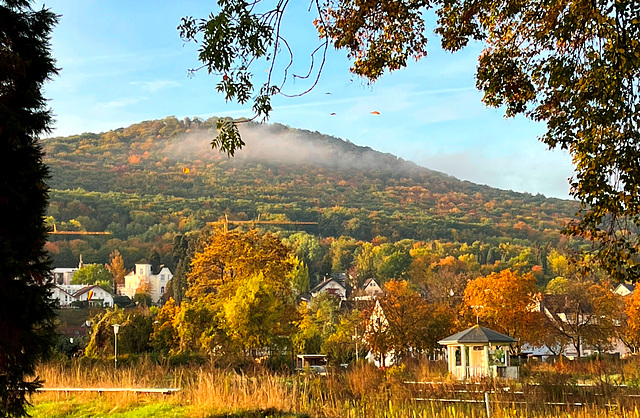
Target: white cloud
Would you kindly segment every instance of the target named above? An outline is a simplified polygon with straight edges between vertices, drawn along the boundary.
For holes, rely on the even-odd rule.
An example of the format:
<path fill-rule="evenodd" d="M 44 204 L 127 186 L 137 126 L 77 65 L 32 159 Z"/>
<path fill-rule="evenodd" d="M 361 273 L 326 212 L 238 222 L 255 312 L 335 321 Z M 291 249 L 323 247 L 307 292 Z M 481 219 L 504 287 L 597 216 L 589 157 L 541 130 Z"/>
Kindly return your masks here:
<path fill-rule="evenodd" d="M 142 90 L 151 93 L 155 93 L 159 91 L 168 89 L 181 87 L 182 85 L 181 83 L 171 80 L 156 80 L 152 81 L 135 81 L 131 82 L 131 85 L 140 86 Z"/>
<path fill-rule="evenodd" d="M 130 97 L 128 98 L 123 98 L 110 101 L 106 102 L 101 102 L 97 103 L 95 107 L 98 109 L 117 109 L 135 105 L 148 99 L 145 97 Z"/>

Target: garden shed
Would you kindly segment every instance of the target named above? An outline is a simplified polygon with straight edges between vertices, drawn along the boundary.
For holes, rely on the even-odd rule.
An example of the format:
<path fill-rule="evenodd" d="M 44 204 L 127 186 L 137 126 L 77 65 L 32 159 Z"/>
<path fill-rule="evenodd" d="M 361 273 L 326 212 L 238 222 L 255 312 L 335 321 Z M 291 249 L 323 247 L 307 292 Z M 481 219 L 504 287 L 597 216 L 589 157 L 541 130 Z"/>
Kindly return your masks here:
<path fill-rule="evenodd" d="M 510 365 L 509 345 L 518 341 L 510 337 L 479 325 L 477 325 L 438 341 L 440 345 L 446 346 L 449 372 L 458 379 L 494 377 L 518 378 L 518 367 Z"/>

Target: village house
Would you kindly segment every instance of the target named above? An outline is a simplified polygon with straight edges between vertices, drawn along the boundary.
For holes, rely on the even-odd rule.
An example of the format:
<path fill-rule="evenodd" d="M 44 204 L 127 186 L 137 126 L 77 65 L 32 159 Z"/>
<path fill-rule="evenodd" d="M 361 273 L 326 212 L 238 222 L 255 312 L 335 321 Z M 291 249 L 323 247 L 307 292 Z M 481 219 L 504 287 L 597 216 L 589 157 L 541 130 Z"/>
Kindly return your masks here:
<path fill-rule="evenodd" d="M 333 278 L 325 278 L 322 282 L 309 291 L 312 297 L 315 297 L 321 293 L 327 293 L 336 296 L 342 300 L 346 300 L 346 296 L 347 292 L 346 287 L 340 283 L 337 279 Z"/>
<path fill-rule="evenodd" d="M 54 284 L 59 285 L 70 285 L 72 279 L 74 275 L 79 269 L 83 267 L 82 255 L 80 255 L 78 267 L 72 268 L 54 268 L 52 272 L 53 280 Z"/>
<path fill-rule="evenodd" d="M 70 285 L 74 274 L 78 271 L 78 268 L 55 268 L 52 273 L 53 275 L 54 284 L 59 285 Z"/>
<path fill-rule="evenodd" d="M 589 329 L 597 329 L 606 318 L 594 311 L 592 306 L 586 301 L 575 304 L 567 295 L 542 295 L 539 300 L 539 309 L 556 328 L 564 330 L 570 336 L 575 336 L 578 342 L 579 351 L 571 341 L 561 346 L 550 347 L 546 345 L 539 347 L 524 346 L 522 350 L 530 356 L 543 358 L 561 354 L 570 359 L 590 356 L 599 353 L 618 355 L 622 357 L 628 356 L 631 352 L 622 340 L 612 335 L 610 339 L 604 343 L 602 347 L 596 347 L 586 344 L 580 336 L 576 334 L 576 329 L 581 328 L 583 333 Z M 611 292 L 621 295 L 626 294 L 627 296 L 633 292 L 633 285 L 621 284 Z"/>
<path fill-rule="evenodd" d="M 384 293 L 382 289 L 374 278 L 370 278 L 364 281 L 363 286 L 352 294 L 353 299 L 358 302 L 365 301 L 374 301 Z"/>
<path fill-rule="evenodd" d="M 364 282 L 363 286 L 363 290 L 365 294 L 372 297 L 376 297 L 381 296 L 383 292 L 382 289 L 374 278 L 369 278 Z"/>
<path fill-rule="evenodd" d="M 59 285 L 55 284 L 52 289 L 52 294 L 51 298 L 58 301 L 58 305 L 62 308 L 71 307 L 74 302 L 78 302 L 87 301 L 90 306 L 108 307 L 112 307 L 114 303 L 113 295 L 109 292 L 96 285 Z"/>
<path fill-rule="evenodd" d="M 125 280 L 124 285 L 117 288 L 120 294 L 133 299 L 136 293 L 141 292 L 150 294 L 151 300 L 155 303 L 159 303 L 162 297 L 166 292 L 167 283 L 173 276 L 170 270 L 164 266 L 160 266 L 159 270 L 156 274 L 152 270 L 152 265 L 141 263 L 135 265 L 135 270 L 125 276 Z"/>

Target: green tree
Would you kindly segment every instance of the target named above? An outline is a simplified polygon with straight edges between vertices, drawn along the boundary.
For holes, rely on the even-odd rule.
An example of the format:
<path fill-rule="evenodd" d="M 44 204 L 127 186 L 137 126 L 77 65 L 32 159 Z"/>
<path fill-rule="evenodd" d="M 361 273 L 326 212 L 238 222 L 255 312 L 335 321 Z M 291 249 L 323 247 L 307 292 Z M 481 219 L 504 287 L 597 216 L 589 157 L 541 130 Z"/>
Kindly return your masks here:
<path fill-rule="evenodd" d="M 50 131 L 51 116 L 42 93 L 43 84 L 57 73 L 55 62 L 50 53 L 49 39 L 51 31 L 57 20 L 56 14 L 46 9 L 33 11 L 28 0 L 2 0 L 0 4 L 0 151 L 0 271 L 0 291 L 5 297 L 0 306 L 0 399 L 0 416 L 26 416 L 27 397 L 41 385 L 41 381 L 34 377 L 36 364 L 50 353 L 55 343 L 55 333 L 53 303 L 49 298 L 49 259 L 44 247 L 47 240 L 47 230 L 44 220 L 49 190 L 45 182 L 48 170 L 43 163 L 39 136 Z"/>
<path fill-rule="evenodd" d="M 342 236 L 331 243 L 332 261 L 332 271 L 337 272 L 344 272 L 348 270 L 353 262 L 354 258 L 354 253 L 357 247 L 357 242 L 351 237 Z"/>
<path fill-rule="evenodd" d="M 310 288 L 309 268 L 302 262 L 296 258 L 294 260 L 294 267 L 292 271 L 292 280 L 294 291 L 297 295 L 308 292 Z"/>
<path fill-rule="evenodd" d="M 188 288 L 187 277 L 190 270 L 191 260 L 196 250 L 198 234 L 194 232 L 182 235 L 176 235 L 173 240 L 172 251 L 176 267 L 174 274 L 171 280 L 168 284 L 168 292 L 179 305 L 182 301 Z"/>
<path fill-rule="evenodd" d="M 640 178 L 638 167 L 640 156 L 640 112 L 640 23 L 638 3 L 633 1 L 605 0 L 594 2 L 579 0 L 525 2 L 480 0 L 445 0 L 401 2 L 394 0 L 330 0 L 323 3 L 313 3 L 317 16 L 313 22 L 321 39 L 311 55 L 324 57 L 318 66 L 313 59 L 307 78 L 311 84 L 297 96 L 313 89 L 321 73 L 327 48 L 345 49 L 353 61 L 352 72 L 374 82 L 384 73 L 405 67 L 409 58 L 420 59 L 426 55 L 425 12 L 434 9 L 438 17 L 437 33 L 445 50 L 458 51 L 472 41 L 482 41 L 486 46 L 478 59 L 476 85 L 484 94 L 483 100 L 488 106 L 503 107 L 507 117 L 523 114 L 546 125 L 548 131 L 540 138 L 548 147 L 568 150 L 575 164 L 576 175 L 572 182 L 571 194 L 582 203 L 579 219 L 568 228 L 568 233 L 592 238 L 600 247 L 597 253 L 613 278 L 634 279 L 640 277 L 640 264 L 636 262 L 640 239 L 628 225 L 640 226 Z M 244 0 L 220 2 L 220 10 L 207 19 L 183 18 L 179 30 L 183 40 L 200 42 L 199 58 L 208 72 L 222 75 L 216 87 L 227 99 L 245 103 L 252 99 L 255 116 L 266 119 L 271 111 L 271 97 L 279 94 L 292 95 L 283 91 L 291 72 L 285 71 L 284 77 L 275 77 L 279 53 L 287 54 L 286 61 L 293 58 L 292 48 L 280 31 L 289 3 L 262 0 L 260 6 Z M 244 145 L 235 120 L 221 118 L 218 122 L 219 134 L 211 145 L 231 155 Z M 268 77 L 255 94 L 251 66 L 265 65 L 269 66 Z"/>
<path fill-rule="evenodd" d="M 321 351 L 327 354 L 330 359 L 338 364 L 343 364 L 351 362 L 358 358 L 365 358 L 367 351 L 367 347 L 363 340 L 363 334 L 365 330 L 365 322 L 362 316 L 362 312 L 355 309 L 340 317 L 335 332 L 328 337 L 322 345 Z"/>
<path fill-rule="evenodd" d="M 235 350 L 224 329 L 217 311 L 213 305 L 202 300 L 197 300 L 190 302 L 183 302 L 176 316 L 176 329 L 178 341 L 178 352 L 182 353 L 191 352 L 203 352 L 215 358 Z"/>
<path fill-rule="evenodd" d="M 297 323 L 298 331 L 293 338 L 295 352 L 309 354 L 320 353 L 324 343 L 336 330 L 339 314 L 339 302 L 336 297 L 324 292 L 315 297 L 307 304 L 303 302 L 299 307 L 300 320 Z"/>
<path fill-rule="evenodd" d="M 273 281 L 267 280 L 261 272 L 254 276 L 242 281 L 236 289 L 235 294 L 225 299 L 222 303 L 227 332 L 230 336 L 242 346 L 244 351 L 261 349 L 278 343 L 281 337 L 291 335 L 293 331 L 292 321 L 294 317 L 292 299 L 280 298 Z"/>
<path fill-rule="evenodd" d="M 409 274 L 409 269 L 413 259 L 407 251 L 399 250 L 394 252 L 390 255 L 384 258 L 378 269 L 379 276 L 384 279 L 405 279 Z"/>
<path fill-rule="evenodd" d="M 148 309 L 144 308 L 140 308 L 133 310 L 124 310 L 116 308 L 109 310 L 92 318 L 93 325 L 91 326 L 89 341 L 85 350 L 86 357 L 108 357 L 114 355 L 114 334 L 113 325 L 118 324 L 121 326 L 119 330 L 118 339 L 118 354 L 138 354 L 150 351 L 149 339 L 153 331 L 153 317 Z"/>
<path fill-rule="evenodd" d="M 79 269 L 73 276 L 71 282 L 73 284 L 86 284 L 90 285 L 95 284 L 108 284 L 107 290 L 111 291 L 113 288 L 112 284 L 113 282 L 113 276 L 105 266 L 100 264 L 88 264 Z"/>

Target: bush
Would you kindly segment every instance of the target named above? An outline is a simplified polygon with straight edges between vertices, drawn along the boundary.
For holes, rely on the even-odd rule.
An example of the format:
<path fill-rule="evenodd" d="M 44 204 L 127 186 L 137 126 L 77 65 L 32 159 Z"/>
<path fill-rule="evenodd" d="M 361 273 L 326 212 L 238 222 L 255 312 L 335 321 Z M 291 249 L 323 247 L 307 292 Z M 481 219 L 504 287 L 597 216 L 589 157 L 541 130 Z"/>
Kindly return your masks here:
<path fill-rule="evenodd" d="M 170 366 L 180 366 L 195 365 L 202 366 L 207 362 L 207 358 L 205 356 L 198 354 L 185 352 L 169 356 L 167 360 Z"/>

